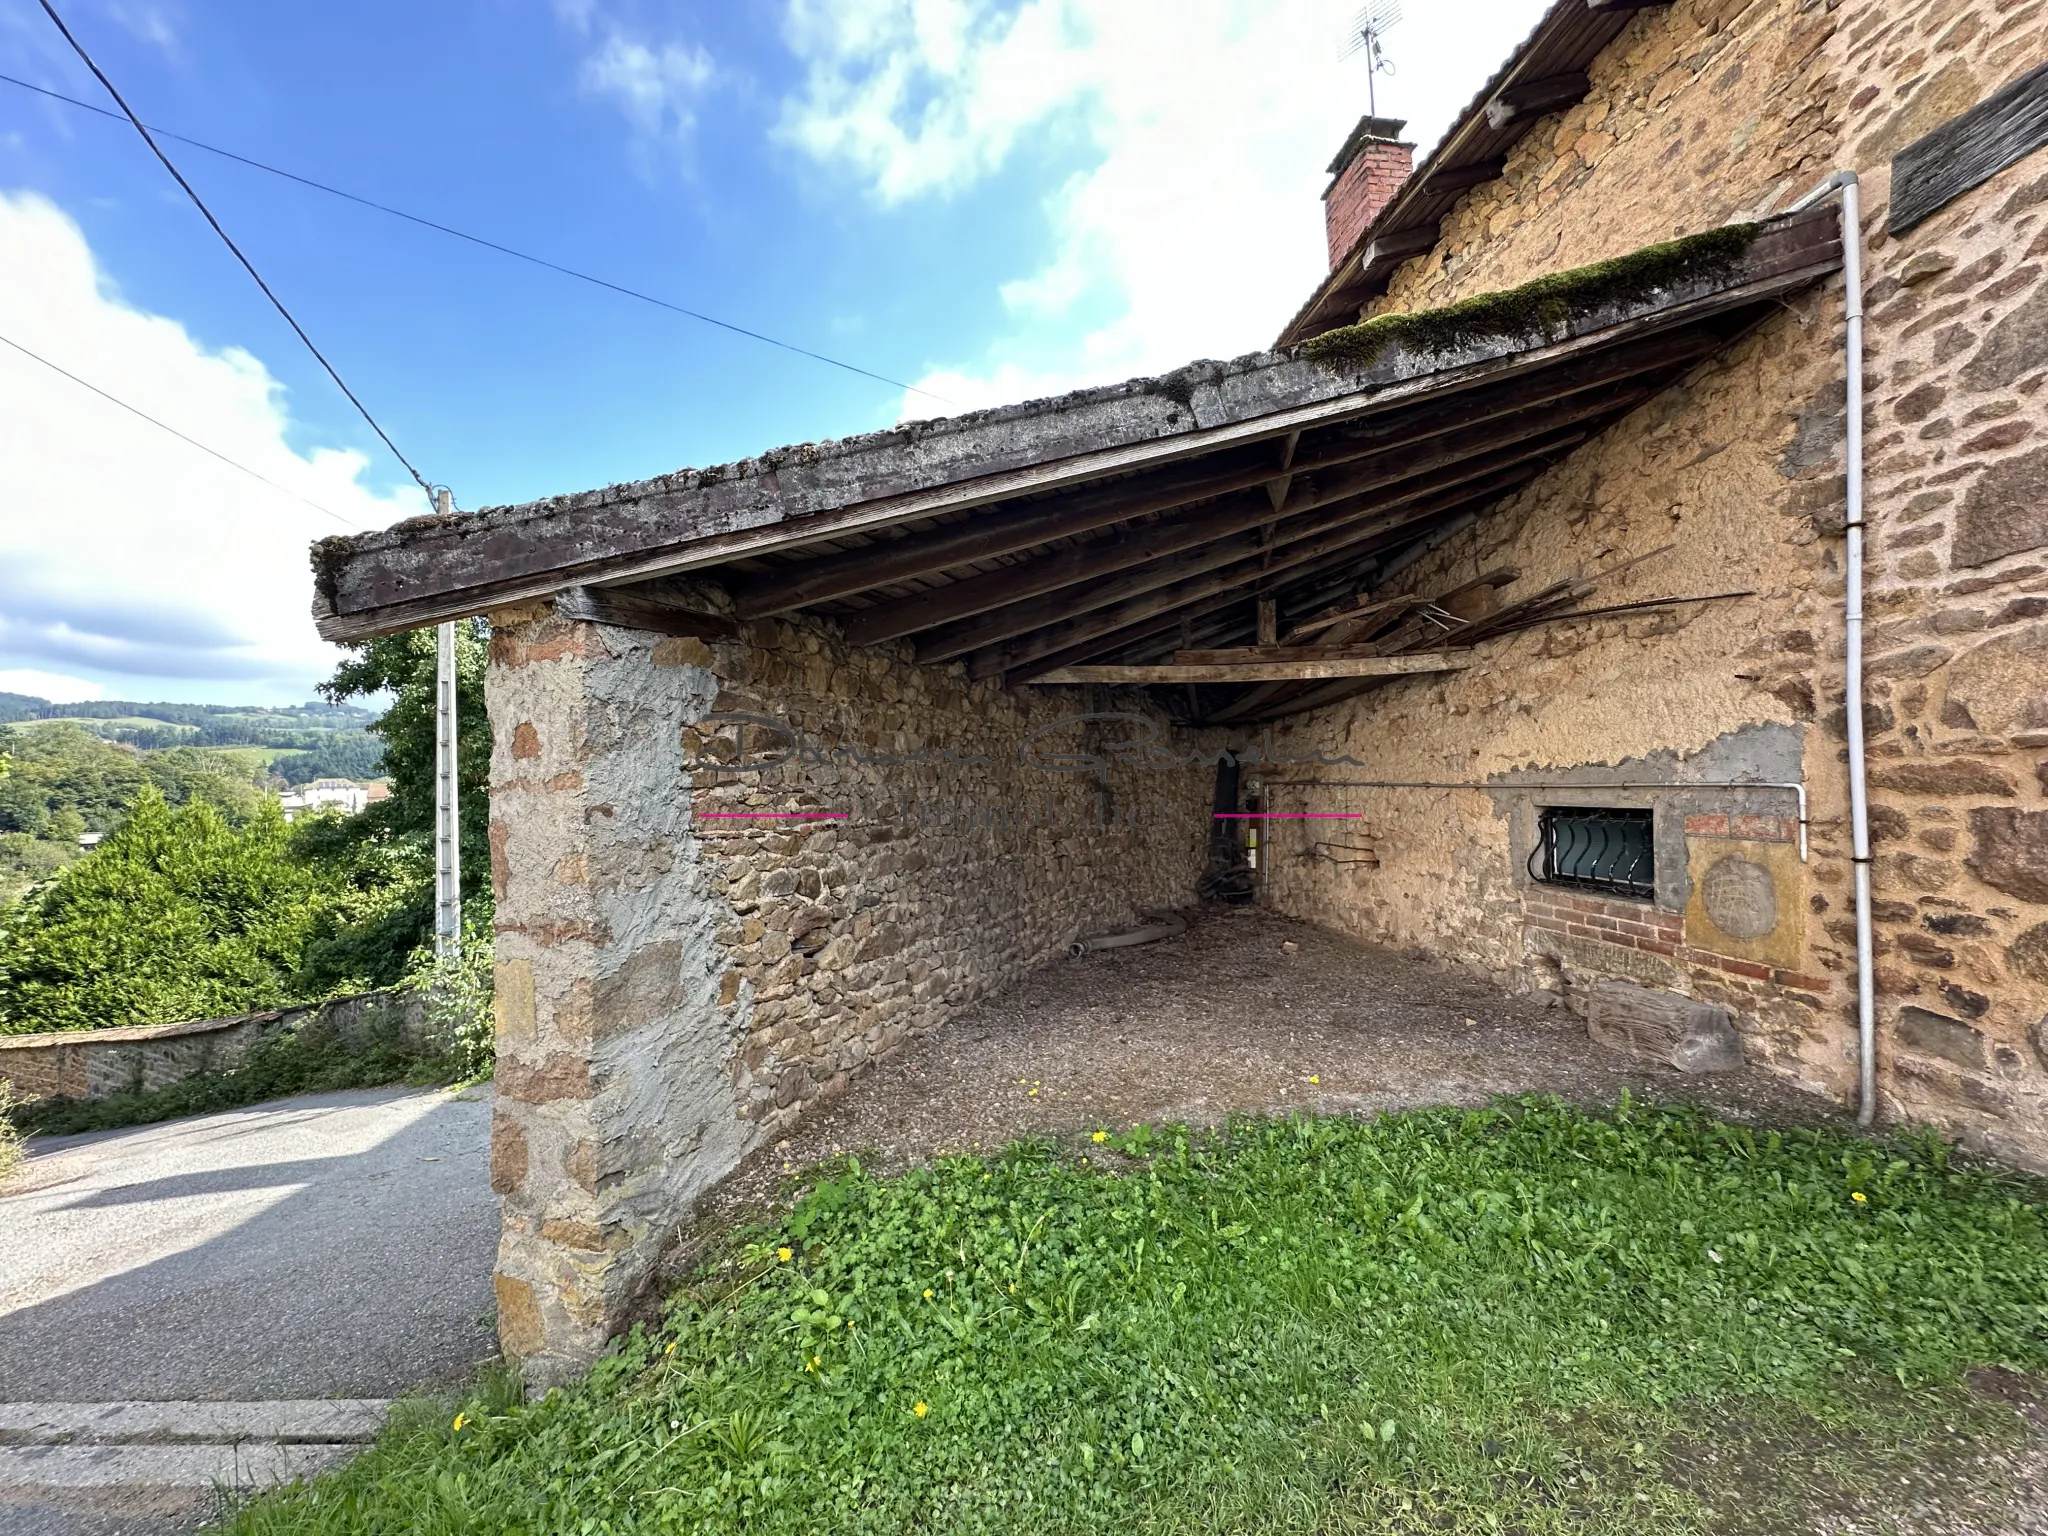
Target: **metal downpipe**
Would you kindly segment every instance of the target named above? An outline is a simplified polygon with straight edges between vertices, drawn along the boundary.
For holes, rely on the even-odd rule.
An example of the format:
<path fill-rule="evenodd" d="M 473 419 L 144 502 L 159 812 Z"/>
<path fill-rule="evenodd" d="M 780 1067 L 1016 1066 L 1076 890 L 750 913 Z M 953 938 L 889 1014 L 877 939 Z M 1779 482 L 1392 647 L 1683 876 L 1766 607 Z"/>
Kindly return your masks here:
<path fill-rule="evenodd" d="M 1864 723 L 1863 598 L 1865 511 L 1864 482 L 1864 322 L 1859 180 L 1853 171 L 1839 170 L 1791 207 L 1795 212 L 1837 196 L 1841 213 L 1846 326 L 1847 492 L 1845 568 L 1845 699 L 1855 903 L 1860 1092 L 1857 1121 L 1864 1128 L 1874 1124 L 1877 1109 L 1874 977 L 1867 772 Z"/>

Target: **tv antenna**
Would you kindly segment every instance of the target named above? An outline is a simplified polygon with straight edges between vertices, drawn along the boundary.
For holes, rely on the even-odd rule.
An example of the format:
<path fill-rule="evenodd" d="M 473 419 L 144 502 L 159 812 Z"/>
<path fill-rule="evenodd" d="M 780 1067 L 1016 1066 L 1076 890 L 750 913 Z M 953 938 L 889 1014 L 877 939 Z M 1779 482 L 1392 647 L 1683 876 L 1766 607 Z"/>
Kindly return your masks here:
<path fill-rule="evenodd" d="M 1384 37 L 1402 18 L 1399 0 L 1371 0 L 1356 13 L 1347 30 L 1345 46 L 1340 54 L 1340 60 L 1363 51 L 1368 61 L 1369 114 L 1377 117 L 1376 81 L 1379 74 L 1394 75 L 1394 64 L 1383 54 Z"/>

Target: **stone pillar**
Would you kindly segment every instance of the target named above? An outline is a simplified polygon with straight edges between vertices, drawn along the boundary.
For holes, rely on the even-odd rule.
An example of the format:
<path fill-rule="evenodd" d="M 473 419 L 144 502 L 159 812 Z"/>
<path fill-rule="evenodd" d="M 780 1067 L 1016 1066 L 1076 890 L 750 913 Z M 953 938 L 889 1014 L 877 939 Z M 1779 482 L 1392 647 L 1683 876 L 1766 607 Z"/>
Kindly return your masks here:
<path fill-rule="evenodd" d="M 735 1112 L 735 1010 L 719 1007 L 716 931 L 727 907 L 703 879 L 682 774 L 682 729 L 709 710 L 718 689 L 702 642 L 563 621 L 543 607 L 495 614 L 487 693 L 494 730 L 491 848 L 497 907 L 497 1068 L 491 1168 L 504 1222 L 495 1281 L 501 1345 L 538 1387 L 572 1376 L 644 1305 L 660 1254 L 705 1188 L 737 1163 L 755 1130 Z"/>

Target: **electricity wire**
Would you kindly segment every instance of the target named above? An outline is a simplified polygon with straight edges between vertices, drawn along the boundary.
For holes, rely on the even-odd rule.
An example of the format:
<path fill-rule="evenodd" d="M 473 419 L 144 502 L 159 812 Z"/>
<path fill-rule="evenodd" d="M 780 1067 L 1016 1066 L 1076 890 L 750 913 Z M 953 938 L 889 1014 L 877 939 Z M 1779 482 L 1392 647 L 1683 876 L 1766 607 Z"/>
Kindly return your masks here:
<path fill-rule="evenodd" d="M 235 469 L 353 529 L 360 529 L 362 525 L 307 498 L 136 407 L 4 335 L 0 335 L 0 343 L 55 372 L 135 416 Z"/>
<path fill-rule="evenodd" d="M 532 254 L 206 142 L 160 128 L 151 129 L 155 134 L 390 216 L 654 306 L 803 357 L 950 406 L 957 403 L 932 391 L 580 270 Z M 0 81 L 118 121 L 122 115 L 62 93 L 1 73 Z"/>
<path fill-rule="evenodd" d="M 399 449 L 230 236 L 194 188 L 181 173 L 94 59 L 68 28 L 49 0 L 38 2 L 69 45 L 114 100 L 154 154 L 316 360 L 433 504 L 434 489 Z"/>

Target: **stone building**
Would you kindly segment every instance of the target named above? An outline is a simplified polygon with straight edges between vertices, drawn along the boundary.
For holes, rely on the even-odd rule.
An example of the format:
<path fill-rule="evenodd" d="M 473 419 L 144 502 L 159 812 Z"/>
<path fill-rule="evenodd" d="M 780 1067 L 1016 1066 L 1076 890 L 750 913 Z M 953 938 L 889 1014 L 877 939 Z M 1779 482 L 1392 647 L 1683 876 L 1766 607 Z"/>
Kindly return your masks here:
<path fill-rule="evenodd" d="M 1848 1103 L 1869 1060 L 1881 1118 L 1924 1120 L 2001 1157 L 2048 1162 L 2048 412 L 2047 16 L 2038 0 L 1562 0 L 1412 175 L 1397 124 L 1368 118 L 1332 165 L 1329 274 L 1268 354 L 474 516 L 430 518 L 316 548 L 317 616 L 330 638 L 355 638 L 476 612 L 490 615 L 500 1033 L 493 1177 L 506 1212 L 497 1286 L 504 1345 L 544 1380 L 587 1358 L 632 1310 L 694 1201 L 743 1155 L 906 1037 L 1097 931 L 1200 898 L 1239 849 L 1214 835 L 1216 812 L 1344 811 L 1342 833 L 1276 820 L 1258 848 L 1256 900 L 1593 1010 L 1612 985 L 1726 1009 L 1747 1058 Z M 1859 964 L 1846 625 L 1851 485 L 1863 490 L 1869 964 Z M 1849 444 L 1845 258 L 1864 276 L 1863 444 Z M 1836 198 L 1793 205 L 1838 168 L 1860 176 L 1862 220 L 1845 247 Z M 1857 989 L 1867 978 L 1874 1040 L 1864 1053 Z"/>

